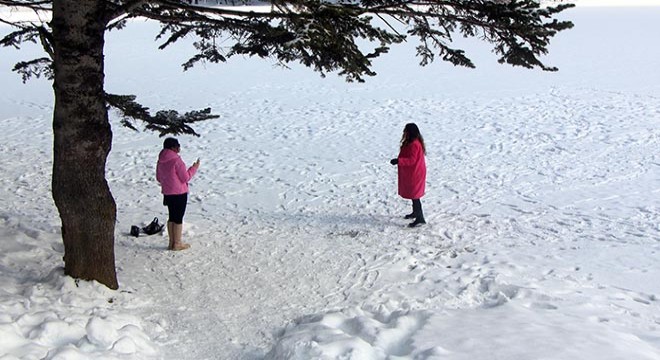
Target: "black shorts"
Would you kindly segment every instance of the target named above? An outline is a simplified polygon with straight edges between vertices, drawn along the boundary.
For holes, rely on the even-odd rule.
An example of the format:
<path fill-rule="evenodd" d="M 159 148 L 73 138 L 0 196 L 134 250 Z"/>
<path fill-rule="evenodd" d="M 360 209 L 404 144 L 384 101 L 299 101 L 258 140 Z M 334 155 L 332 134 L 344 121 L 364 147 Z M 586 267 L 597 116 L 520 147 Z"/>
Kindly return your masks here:
<path fill-rule="evenodd" d="M 164 195 L 164 199 L 163 203 L 168 207 L 169 215 L 168 221 L 177 224 L 182 224 L 187 204 L 187 193 L 182 194 L 174 195 Z"/>

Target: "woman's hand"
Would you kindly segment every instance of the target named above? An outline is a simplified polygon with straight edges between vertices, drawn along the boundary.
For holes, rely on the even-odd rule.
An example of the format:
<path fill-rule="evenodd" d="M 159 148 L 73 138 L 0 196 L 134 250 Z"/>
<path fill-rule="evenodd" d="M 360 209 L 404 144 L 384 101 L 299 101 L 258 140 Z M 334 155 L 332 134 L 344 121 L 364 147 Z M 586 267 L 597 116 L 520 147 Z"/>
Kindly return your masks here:
<path fill-rule="evenodd" d="M 200 159 L 198 158 L 193 164 L 192 166 L 196 169 L 198 169 L 200 165 Z"/>
<path fill-rule="evenodd" d="M 395 165 L 399 164 L 398 163 L 398 158 L 395 158 L 390 160 L 390 164 Z"/>

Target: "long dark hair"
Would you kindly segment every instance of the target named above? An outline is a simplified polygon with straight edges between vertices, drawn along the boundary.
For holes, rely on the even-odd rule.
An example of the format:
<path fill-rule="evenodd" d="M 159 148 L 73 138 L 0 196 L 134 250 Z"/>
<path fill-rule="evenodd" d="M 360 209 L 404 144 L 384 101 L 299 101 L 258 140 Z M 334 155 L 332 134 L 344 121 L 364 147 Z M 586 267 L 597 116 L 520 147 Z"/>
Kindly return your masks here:
<path fill-rule="evenodd" d="M 403 133 L 401 141 L 401 148 L 412 143 L 415 139 L 419 140 L 423 150 L 424 154 L 426 154 L 426 152 L 424 140 L 416 124 L 412 123 L 408 123 L 405 127 Z"/>

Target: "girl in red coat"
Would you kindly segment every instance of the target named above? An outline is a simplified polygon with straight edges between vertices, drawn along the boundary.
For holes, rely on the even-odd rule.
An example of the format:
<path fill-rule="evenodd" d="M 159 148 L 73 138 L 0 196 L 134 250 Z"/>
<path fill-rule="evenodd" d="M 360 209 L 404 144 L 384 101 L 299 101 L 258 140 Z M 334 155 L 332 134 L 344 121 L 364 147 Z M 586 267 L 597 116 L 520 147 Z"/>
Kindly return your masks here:
<path fill-rule="evenodd" d="M 403 198 L 412 200 L 412 213 L 404 216 L 407 219 L 415 219 L 408 227 L 415 227 L 421 224 L 426 224 L 424 217 L 420 198 L 424 195 L 425 191 L 426 176 L 425 153 L 425 146 L 423 138 L 416 124 L 410 123 L 404 127 L 399 156 L 389 162 L 393 165 L 398 165 L 398 194 Z"/>

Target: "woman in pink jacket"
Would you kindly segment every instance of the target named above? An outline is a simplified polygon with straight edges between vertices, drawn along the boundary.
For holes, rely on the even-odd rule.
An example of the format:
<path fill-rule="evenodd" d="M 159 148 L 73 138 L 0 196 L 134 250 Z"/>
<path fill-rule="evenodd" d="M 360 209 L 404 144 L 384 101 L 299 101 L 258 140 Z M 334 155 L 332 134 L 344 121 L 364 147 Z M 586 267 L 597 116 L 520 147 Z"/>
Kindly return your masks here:
<path fill-rule="evenodd" d="M 425 146 L 423 138 L 416 124 L 410 123 L 404 127 L 398 158 L 390 160 L 391 165 L 398 165 L 398 194 L 403 198 L 412 200 L 412 213 L 404 216 L 407 219 L 415 219 L 408 227 L 415 227 L 421 224 L 426 224 L 424 217 L 420 198 L 424 195 L 425 191 L 426 176 L 425 153 Z"/>
<path fill-rule="evenodd" d="M 168 250 L 183 250 L 188 249 L 190 245 L 182 242 L 183 219 L 187 205 L 188 183 L 195 174 L 200 165 L 199 159 L 188 169 L 179 155 L 180 149 L 180 145 L 176 138 L 165 138 L 163 148 L 159 155 L 156 171 L 156 177 L 161 186 L 164 197 L 164 204 L 168 207 L 169 215 L 167 226 L 169 241 Z"/>

